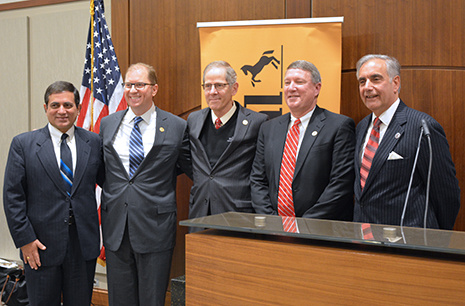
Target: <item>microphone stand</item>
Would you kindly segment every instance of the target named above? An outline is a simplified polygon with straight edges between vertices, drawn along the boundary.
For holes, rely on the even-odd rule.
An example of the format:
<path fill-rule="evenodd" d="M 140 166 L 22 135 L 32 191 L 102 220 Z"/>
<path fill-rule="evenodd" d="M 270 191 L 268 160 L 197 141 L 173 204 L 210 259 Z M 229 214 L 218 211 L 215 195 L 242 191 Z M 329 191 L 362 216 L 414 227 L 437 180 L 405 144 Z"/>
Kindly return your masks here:
<path fill-rule="evenodd" d="M 407 206 L 408 202 L 408 200 L 412 184 L 416 166 L 418 158 L 421 145 L 421 141 L 423 134 L 424 129 L 421 126 L 421 130 L 418 142 L 417 149 L 411 174 L 407 192 L 404 204 L 403 212 L 402 213 L 400 225 L 401 229 L 402 236 L 404 244 L 406 243 L 404 234 L 403 229 L 403 224 Z"/>

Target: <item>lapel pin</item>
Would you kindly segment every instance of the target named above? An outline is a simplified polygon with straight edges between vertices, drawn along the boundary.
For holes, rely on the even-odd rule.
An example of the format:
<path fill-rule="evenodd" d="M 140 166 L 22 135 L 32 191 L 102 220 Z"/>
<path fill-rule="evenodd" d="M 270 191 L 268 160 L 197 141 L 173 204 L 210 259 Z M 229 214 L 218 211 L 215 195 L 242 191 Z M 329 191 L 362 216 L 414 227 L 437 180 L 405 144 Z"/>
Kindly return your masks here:
<path fill-rule="evenodd" d="M 244 126 L 248 125 L 248 121 L 247 120 L 243 120 L 242 123 Z"/>
<path fill-rule="evenodd" d="M 396 133 L 395 136 L 396 139 L 400 138 L 401 134 L 400 133 Z"/>
<path fill-rule="evenodd" d="M 317 131 L 313 131 L 312 134 L 312 136 L 317 136 L 318 132 Z"/>
<path fill-rule="evenodd" d="M 163 133 L 165 130 L 162 126 L 161 128 L 160 126 L 159 131 Z"/>

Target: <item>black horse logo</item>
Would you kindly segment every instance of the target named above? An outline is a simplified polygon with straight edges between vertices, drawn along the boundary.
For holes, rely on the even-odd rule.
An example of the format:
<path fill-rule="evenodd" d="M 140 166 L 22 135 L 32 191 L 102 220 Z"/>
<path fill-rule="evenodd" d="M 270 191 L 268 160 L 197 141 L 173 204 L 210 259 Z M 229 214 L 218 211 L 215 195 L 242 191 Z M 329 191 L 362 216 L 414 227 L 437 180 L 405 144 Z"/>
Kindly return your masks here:
<path fill-rule="evenodd" d="M 255 82 L 261 82 L 261 80 L 255 79 L 258 74 L 262 71 L 265 66 L 271 63 L 277 70 L 278 68 L 279 67 L 275 64 L 280 64 L 280 61 L 278 60 L 273 56 L 266 56 L 269 54 L 273 54 L 274 50 L 264 51 L 258 62 L 254 65 L 253 66 L 249 65 L 245 65 L 241 67 L 241 69 L 245 75 L 248 75 L 248 72 L 250 72 L 252 76 L 251 82 L 254 88 L 255 86 Z"/>

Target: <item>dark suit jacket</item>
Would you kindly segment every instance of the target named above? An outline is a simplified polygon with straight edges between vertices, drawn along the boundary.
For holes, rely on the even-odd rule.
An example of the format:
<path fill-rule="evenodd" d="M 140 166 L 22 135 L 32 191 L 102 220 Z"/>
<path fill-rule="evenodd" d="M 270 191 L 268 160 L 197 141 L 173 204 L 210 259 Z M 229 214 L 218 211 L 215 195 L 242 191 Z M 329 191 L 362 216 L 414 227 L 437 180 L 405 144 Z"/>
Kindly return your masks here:
<path fill-rule="evenodd" d="M 230 211 L 253 212 L 250 193 L 250 174 L 253 160 L 255 153 L 259 127 L 269 117 L 242 107 L 239 103 L 235 103 L 238 108 L 238 116 L 233 138 L 215 165 L 211 167 L 206 151 L 199 138 L 205 122 L 209 117 L 210 107 L 191 114 L 187 120 L 189 129 L 194 184 L 191 188 L 189 218 L 194 218 L 206 216 L 210 205 L 212 215 Z"/>
<path fill-rule="evenodd" d="M 352 220 L 353 206 L 353 192 L 352 187 L 354 178 L 353 163 L 353 156 L 355 140 L 354 133 L 355 124 L 351 118 L 330 112 L 316 106 L 305 133 L 297 158 L 292 187 L 296 217 L 345 220 Z M 252 203 L 257 213 L 264 214 L 277 214 L 277 210 L 280 170 L 286 137 L 290 120 L 290 114 L 286 114 L 264 123 L 261 127 L 257 144 L 257 150 L 251 174 Z"/>
<path fill-rule="evenodd" d="M 420 135 L 421 118 L 427 122 L 431 135 L 433 158 L 433 164 L 431 176 L 430 203 L 428 211 L 427 227 L 433 228 L 452 229 L 460 206 L 460 192 L 455 174 L 455 168 L 450 155 L 448 143 L 443 129 L 438 122 L 428 115 L 410 108 L 401 101 L 375 154 L 366 184 L 362 193 L 360 182 L 360 174 L 362 147 L 372 116 L 371 114 L 363 119 L 357 126 L 356 133 L 355 168 L 356 176 L 354 188 L 355 198 L 354 221 L 383 224 L 400 225 L 400 221 Z M 429 162 L 429 147 L 425 136 L 423 136 L 420 153 L 417 164 L 404 221 L 404 226 L 423 227 L 426 195 L 426 181 Z M 390 152 L 396 152 L 404 159 L 388 160 Z"/>
<path fill-rule="evenodd" d="M 176 228 L 176 187 L 178 167 L 191 177 L 191 168 L 187 125 L 185 120 L 156 107 L 156 132 L 155 141 L 152 148 L 140 165 L 131 180 L 121 160 L 112 143 L 127 110 L 117 112 L 102 119 L 100 129 L 100 134 L 102 138 L 106 175 L 102 193 L 102 228 L 105 247 L 112 251 L 117 251 L 121 243 L 127 222 L 130 241 L 135 252 L 144 253 L 163 251 L 173 248 L 175 244 Z"/>
<path fill-rule="evenodd" d="M 100 139 L 98 135 L 80 128 L 76 127 L 75 133 L 77 156 L 77 162 L 71 196 L 67 195 L 57 162 L 48 127 L 21 134 L 17 136 L 12 140 L 5 172 L 3 196 L 5 212 L 12 237 L 16 246 L 21 247 L 37 239 L 48 248 L 44 251 L 39 251 L 42 266 L 57 265 L 62 263 L 67 249 L 69 228 L 68 221 L 70 203 L 73 209 L 83 257 L 88 261 L 97 258 L 100 252 L 100 240 L 98 215 L 95 194 L 95 188 L 98 172 L 102 162 Z"/>

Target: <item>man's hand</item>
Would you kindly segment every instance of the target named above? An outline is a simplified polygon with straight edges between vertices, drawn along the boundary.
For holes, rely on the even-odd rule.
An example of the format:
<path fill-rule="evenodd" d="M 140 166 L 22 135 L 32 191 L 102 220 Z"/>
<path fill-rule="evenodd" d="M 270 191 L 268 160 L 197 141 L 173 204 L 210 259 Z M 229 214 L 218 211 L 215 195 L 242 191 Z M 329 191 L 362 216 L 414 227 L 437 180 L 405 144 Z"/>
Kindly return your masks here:
<path fill-rule="evenodd" d="M 37 270 L 41 265 L 39 253 L 38 249 L 43 250 L 47 249 L 46 248 L 37 238 L 36 240 L 30 243 L 25 245 L 20 248 L 22 252 L 25 264 L 29 264 L 32 269 Z"/>

